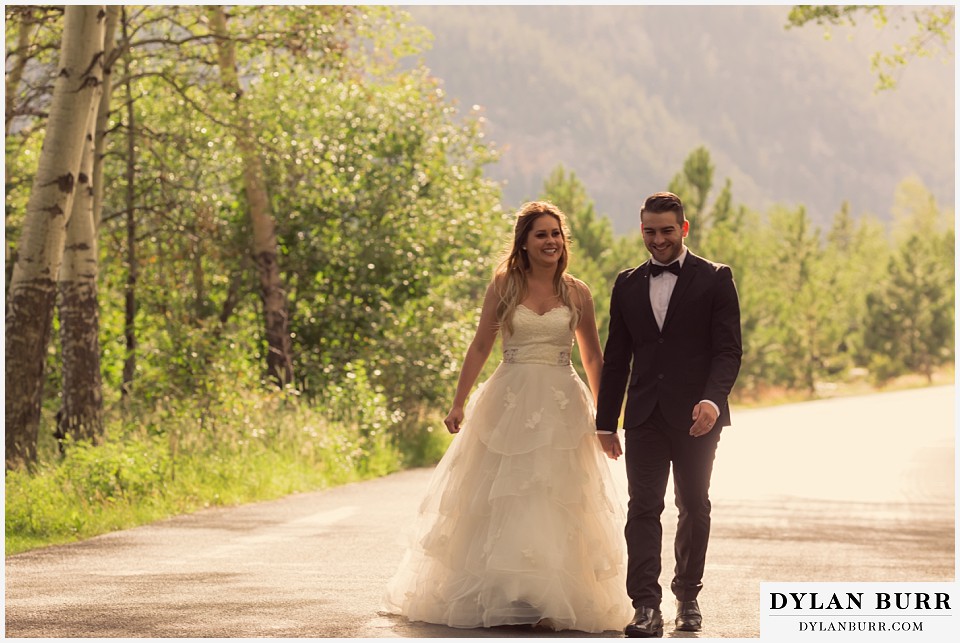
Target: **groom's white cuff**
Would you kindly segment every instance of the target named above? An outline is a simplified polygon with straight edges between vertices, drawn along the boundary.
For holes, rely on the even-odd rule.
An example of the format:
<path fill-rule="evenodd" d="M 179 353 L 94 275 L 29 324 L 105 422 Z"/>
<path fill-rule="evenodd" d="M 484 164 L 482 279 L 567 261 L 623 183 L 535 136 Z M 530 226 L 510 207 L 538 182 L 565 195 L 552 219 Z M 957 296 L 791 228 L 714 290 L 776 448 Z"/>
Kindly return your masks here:
<path fill-rule="evenodd" d="M 720 411 L 718 405 L 712 401 L 708 400 L 704 399 L 706 400 L 701 400 L 701 403 L 706 403 L 711 405 L 716 411 L 718 416 L 720 415 Z"/>
<path fill-rule="evenodd" d="M 603 430 L 596 430 L 595 433 L 599 435 L 609 435 L 617 433 L 615 431 Z"/>

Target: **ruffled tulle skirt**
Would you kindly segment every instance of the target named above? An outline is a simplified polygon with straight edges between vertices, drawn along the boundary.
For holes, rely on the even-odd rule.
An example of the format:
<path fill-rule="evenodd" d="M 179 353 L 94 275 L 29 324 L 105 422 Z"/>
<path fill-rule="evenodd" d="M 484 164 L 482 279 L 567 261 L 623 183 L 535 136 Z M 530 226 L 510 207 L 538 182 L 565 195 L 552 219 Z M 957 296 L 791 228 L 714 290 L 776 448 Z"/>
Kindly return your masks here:
<path fill-rule="evenodd" d="M 616 495 L 608 464 L 594 434 L 594 409 L 589 391 L 570 365 L 501 364 L 492 377 L 478 388 L 465 409 L 465 423 L 436 469 L 413 526 L 406 531 L 406 553 L 384 596 L 382 609 L 414 620 L 465 628 L 544 622 L 555 628 L 597 632 L 622 629 L 633 613 L 625 588 L 624 512 Z"/>

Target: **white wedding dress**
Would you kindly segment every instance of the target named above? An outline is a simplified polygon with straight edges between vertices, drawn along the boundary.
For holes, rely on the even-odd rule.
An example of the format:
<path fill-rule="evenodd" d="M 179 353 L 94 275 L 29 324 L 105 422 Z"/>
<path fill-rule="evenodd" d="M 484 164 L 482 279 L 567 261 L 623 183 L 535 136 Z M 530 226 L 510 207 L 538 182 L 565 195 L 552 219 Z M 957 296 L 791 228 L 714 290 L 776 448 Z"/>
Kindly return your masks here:
<path fill-rule="evenodd" d="M 466 405 L 463 427 L 436 468 L 409 539 L 403 561 L 388 586 L 382 605 L 384 611 L 421 621 L 462 628 L 535 623 L 544 620 L 555 628 L 596 632 L 621 629 L 634 615 L 625 588 L 624 512 L 615 492 L 607 460 L 595 437 L 593 397 L 569 362 L 573 339 L 569 309 L 561 306 L 541 315 L 519 305 L 513 319 L 514 333 L 503 338 L 503 360 L 489 380 L 479 386 Z"/>

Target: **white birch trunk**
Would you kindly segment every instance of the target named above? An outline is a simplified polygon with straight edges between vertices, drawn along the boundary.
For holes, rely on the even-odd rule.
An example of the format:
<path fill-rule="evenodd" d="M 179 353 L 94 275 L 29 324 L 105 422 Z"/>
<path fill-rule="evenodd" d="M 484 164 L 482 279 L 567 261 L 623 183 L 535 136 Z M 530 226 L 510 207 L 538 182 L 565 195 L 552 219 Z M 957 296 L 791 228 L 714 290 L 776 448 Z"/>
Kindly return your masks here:
<path fill-rule="evenodd" d="M 94 215 L 94 190 L 92 179 L 94 165 L 96 116 L 92 115 L 72 209 L 66 229 L 66 240 L 59 282 L 59 300 L 60 334 L 62 353 L 62 403 L 55 435 L 61 439 L 69 435 L 75 440 L 87 440 L 98 444 L 103 434 L 102 415 L 102 380 L 100 367 L 99 310 L 97 290 L 98 264 L 97 228 Z"/>
<path fill-rule="evenodd" d="M 69 435 L 75 440 L 87 440 L 98 444 L 103 435 L 102 386 L 99 333 L 98 270 L 98 231 L 101 218 L 103 187 L 103 153 L 112 92 L 111 69 L 114 52 L 114 38 L 120 12 L 119 5 L 109 5 L 107 11 L 104 38 L 104 59 L 102 90 L 95 120 L 91 124 L 80 174 L 80 188 L 75 197 L 71 215 L 67 226 L 64 259 L 59 282 L 59 303 L 61 350 L 63 362 L 62 404 L 55 436 L 61 439 Z"/>
<path fill-rule="evenodd" d="M 5 414 L 7 469 L 36 461 L 36 446 L 41 407 L 44 366 L 50 335 L 57 279 L 63 257 L 67 218 L 72 207 L 88 125 L 97 108 L 101 89 L 101 71 L 105 10 L 103 5 L 80 6 L 68 5 L 65 9 L 59 71 L 55 85 L 45 137 L 24 221 L 19 250 L 8 293 L 6 315 Z"/>
<path fill-rule="evenodd" d="M 115 36 L 121 13 L 121 5 L 108 5 L 105 27 L 104 40 L 104 49 L 103 86 L 97 115 L 95 135 L 95 148 L 93 174 L 93 187 L 94 193 L 93 212 L 94 224 L 98 230 L 102 219 L 103 191 L 104 187 L 103 170 L 103 163 L 106 147 L 106 131 L 110 114 L 113 89 L 112 76 L 112 70 L 116 57 Z"/>

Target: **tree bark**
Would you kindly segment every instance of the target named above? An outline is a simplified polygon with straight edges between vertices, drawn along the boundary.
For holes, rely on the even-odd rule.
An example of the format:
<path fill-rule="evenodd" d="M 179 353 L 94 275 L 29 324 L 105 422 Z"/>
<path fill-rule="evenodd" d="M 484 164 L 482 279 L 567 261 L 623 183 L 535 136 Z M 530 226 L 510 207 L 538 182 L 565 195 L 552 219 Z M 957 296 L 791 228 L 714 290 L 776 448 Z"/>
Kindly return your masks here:
<path fill-rule="evenodd" d="M 104 176 L 103 167 L 106 145 L 106 132 L 110 114 L 113 89 L 112 76 L 112 69 L 117 57 L 118 51 L 115 45 L 115 35 L 122 8 L 118 5 L 108 5 L 105 27 L 104 44 L 103 88 L 97 113 L 94 142 L 95 146 L 93 174 L 93 218 L 95 227 L 99 230 L 102 217 Z"/>
<path fill-rule="evenodd" d="M 212 30 L 216 38 L 219 70 L 224 88 L 234 96 L 234 122 L 237 143 L 243 163 L 243 181 L 247 198 L 253 235 L 253 255 L 259 275 L 264 312 L 265 333 L 268 345 L 267 362 L 268 375 L 280 387 L 293 381 L 290 335 L 288 329 L 288 302 L 279 272 L 275 224 L 261 162 L 254 135 L 255 130 L 245 109 L 242 98 L 243 94 L 238 75 L 235 48 L 227 29 L 226 13 L 223 7 L 212 6 L 207 8 Z"/>
<path fill-rule="evenodd" d="M 68 5 L 65 10 L 59 72 L 55 85 L 45 137 L 26 213 L 8 296 L 6 314 L 5 417 L 6 439 L 6 468 L 15 468 L 35 462 L 42 398 L 43 372 L 50 337 L 57 278 L 63 257 L 67 219 L 72 207 L 88 125 L 98 105 L 102 78 L 101 71 L 105 10 L 103 5 L 81 6 Z"/>
<path fill-rule="evenodd" d="M 192 272 L 194 291 L 194 300 L 193 313 L 195 322 L 198 326 L 204 323 L 208 314 L 208 307 L 203 260 L 206 251 L 203 239 L 209 234 L 208 223 L 213 216 L 208 206 L 200 206 L 196 209 L 194 226 L 188 229 L 191 245 Z"/>
<path fill-rule="evenodd" d="M 98 253 L 96 227 L 94 219 L 94 192 L 92 177 L 94 163 L 96 118 L 92 117 L 89 126 L 85 151 L 78 178 L 78 185 L 67 227 L 63 263 L 60 270 L 59 297 L 60 333 L 62 353 L 62 405 L 57 417 L 56 437 L 62 439 L 69 435 L 75 440 L 84 440 L 99 443 L 103 434 L 99 331 L 99 310 L 97 293 Z"/>
<path fill-rule="evenodd" d="M 121 390 L 121 398 L 126 401 L 132 393 L 136 369 L 136 290 L 138 274 L 135 207 L 136 203 L 136 191 L 135 187 L 136 167 L 135 111 L 132 84 L 132 66 L 129 48 L 125 51 L 127 120 L 126 127 L 126 188 L 125 195 L 127 239 L 127 278 L 125 290 L 125 319 L 124 323 L 125 351 Z M 122 13 L 122 33 L 124 42 L 130 42 L 127 27 L 127 16 L 125 8 Z"/>
<path fill-rule="evenodd" d="M 75 441 L 86 440 L 98 445 L 103 436 L 102 382 L 99 335 L 98 271 L 98 231 L 101 218 L 103 186 L 103 151 L 105 147 L 105 132 L 110 109 L 111 89 L 111 69 L 114 53 L 113 41 L 120 12 L 119 5 L 108 5 L 104 34 L 102 90 L 95 118 L 91 121 L 79 178 L 80 188 L 75 196 L 71 215 L 67 225 L 64 258 L 59 281 L 59 303 L 61 350 L 63 362 L 62 406 L 57 418 L 56 438 L 62 439 L 69 435 Z"/>

